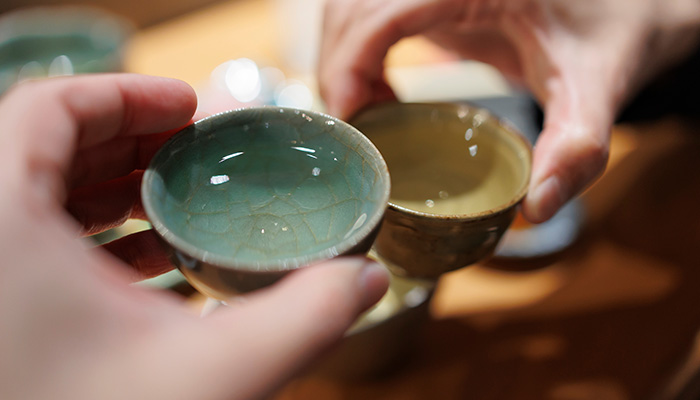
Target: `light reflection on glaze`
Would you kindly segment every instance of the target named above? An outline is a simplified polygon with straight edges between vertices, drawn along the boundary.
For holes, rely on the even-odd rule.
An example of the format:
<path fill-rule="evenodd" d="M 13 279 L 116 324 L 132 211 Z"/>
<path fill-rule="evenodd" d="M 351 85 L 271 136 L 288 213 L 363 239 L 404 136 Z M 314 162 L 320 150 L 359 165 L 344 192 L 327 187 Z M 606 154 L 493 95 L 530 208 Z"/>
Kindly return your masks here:
<path fill-rule="evenodd" d="M 210 178 L 210 184 L 215 185 L 219 185 L 228 182 L 230 179 L 228 175 L 215 175 Z"/>
<path fill-rule="evenodd" d="M 233 158 L 244 154 L 244 152 L 237 152 L 224 156 L 219 162 L 219 163 L 223 162 L 231 158 Z"/>

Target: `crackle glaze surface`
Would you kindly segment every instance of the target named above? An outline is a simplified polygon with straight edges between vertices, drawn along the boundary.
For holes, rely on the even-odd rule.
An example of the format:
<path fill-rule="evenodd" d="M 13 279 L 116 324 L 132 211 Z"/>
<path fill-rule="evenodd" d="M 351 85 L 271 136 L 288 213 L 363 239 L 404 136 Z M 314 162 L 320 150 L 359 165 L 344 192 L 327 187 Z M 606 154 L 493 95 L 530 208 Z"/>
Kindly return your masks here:
<path fill-rule="evenodd" d="M 203 261 L 239 268 L 265 271 L 284 270 L 342 253 L 362 240 L 378 225 L 386 206 L 389 187 L 388 174 L 383 159 L 369 141 L 352 127 L 326 115 L 291 109 L 266 107 L 234 111 L 205 119 L 178 133 L 154 158 L 144 180 L 144 204 L 157 230 L 171 245 Z"/>

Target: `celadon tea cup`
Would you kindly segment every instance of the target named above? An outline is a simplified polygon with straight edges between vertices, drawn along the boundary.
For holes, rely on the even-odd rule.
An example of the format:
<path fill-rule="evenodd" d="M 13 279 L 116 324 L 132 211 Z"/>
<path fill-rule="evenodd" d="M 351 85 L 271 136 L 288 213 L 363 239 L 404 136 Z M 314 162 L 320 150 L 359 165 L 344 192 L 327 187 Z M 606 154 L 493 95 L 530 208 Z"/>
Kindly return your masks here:
<path fill-rule="evenodd" d="M 501 237 L 514 219 L 516 207 L 526 194 L 531 171 L 531 145 L 515 128 L 491 115 L 487 110 L 460 103 L 403 103 L 391 102 L 378 105 L 363 111 L 350 122 L 373 141 L 386 160 L 392 179 L 392 189 L 383 227 L 374 246 L 379 255 L 389 261 L 395 273 L 416 278 L 435 279 L 444 273 L 467 266 L 490 256 Z"/>
<path fill-rule="evenodd" d="M 221 300 L 271 284 L 292 270 L 340 255 L 367 253 L 374 241 L 387 206 L 390 184 L 386 163 L 374 145 L 353 126 L 322 113 L 279 107 L 259 107 L 231 111 L 203 119 L 175 134 L 155 155 L 144 175 L 142 186 L 142 199 L 147 216 L 166 246 L 174 263 L 193 286 L 206 295 Z"/>

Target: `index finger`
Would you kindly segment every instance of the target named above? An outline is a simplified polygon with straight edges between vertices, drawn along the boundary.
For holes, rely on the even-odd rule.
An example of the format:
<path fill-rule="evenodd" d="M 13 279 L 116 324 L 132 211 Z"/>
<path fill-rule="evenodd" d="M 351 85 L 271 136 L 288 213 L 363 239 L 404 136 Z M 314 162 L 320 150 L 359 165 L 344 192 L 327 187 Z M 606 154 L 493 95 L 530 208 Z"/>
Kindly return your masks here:
<path fill-rule="evenodd" d="M 161 132 L 182 126 L 189 122 L 196 108 L 196 97 L 192 88 L 178 80 L 130 74 L 114 74 L 56 78 L 22 84 L 11 90 L 0 103 L 0 118 L 8 128 L 2 138 L 9 145 L 2 148 L 1 152 L 15 152 L 12 156 L 18 170 L 34 176 L 28 178 L 28 182 L 41 182 L 55 191 L 64 188 L 74 155 L 78 150 L 109 141 L 117 136 Z"/>
<path fill-rule="evenodd" d="M 424 32 L 440 23 L 459 17 L 465 10 L 457 6 L 455 2 L 423 0 L 401 1 L 360 2 L 345 0 L 328 1 L 324 19 L 324 31 L 319 60 L 319 83 L 322 96 L 326 102 L 329 113 L 345 119 L 367 104 L 393 96 L 383 77 L 383 61 L 389 48 L 402 38 Z"/>

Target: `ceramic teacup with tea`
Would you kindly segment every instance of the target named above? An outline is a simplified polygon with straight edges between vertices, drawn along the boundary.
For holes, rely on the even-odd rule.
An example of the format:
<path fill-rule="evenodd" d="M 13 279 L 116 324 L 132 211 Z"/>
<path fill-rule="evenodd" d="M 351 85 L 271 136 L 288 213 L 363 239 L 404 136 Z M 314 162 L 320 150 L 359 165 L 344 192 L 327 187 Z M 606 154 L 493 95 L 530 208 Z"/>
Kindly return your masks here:
<path fill-rule="evenodd" d="M 444 273 L 467 266 L 490 256 L 496 245 L 516 214 L 516 207 L 526 194 L 531 170 L 531 145 L 514 127 L 490 114 L 487 110 L 461 103 L 407 103 L 389 102 L 366 109 L 350 121 L 375 144 L 386 160 L 392 180 L 392 188 L 384 224 L 376 240 L 375 249 L 380 256 L 388 260 L 395 273 L 416 278 L 434 279 Z"/>

